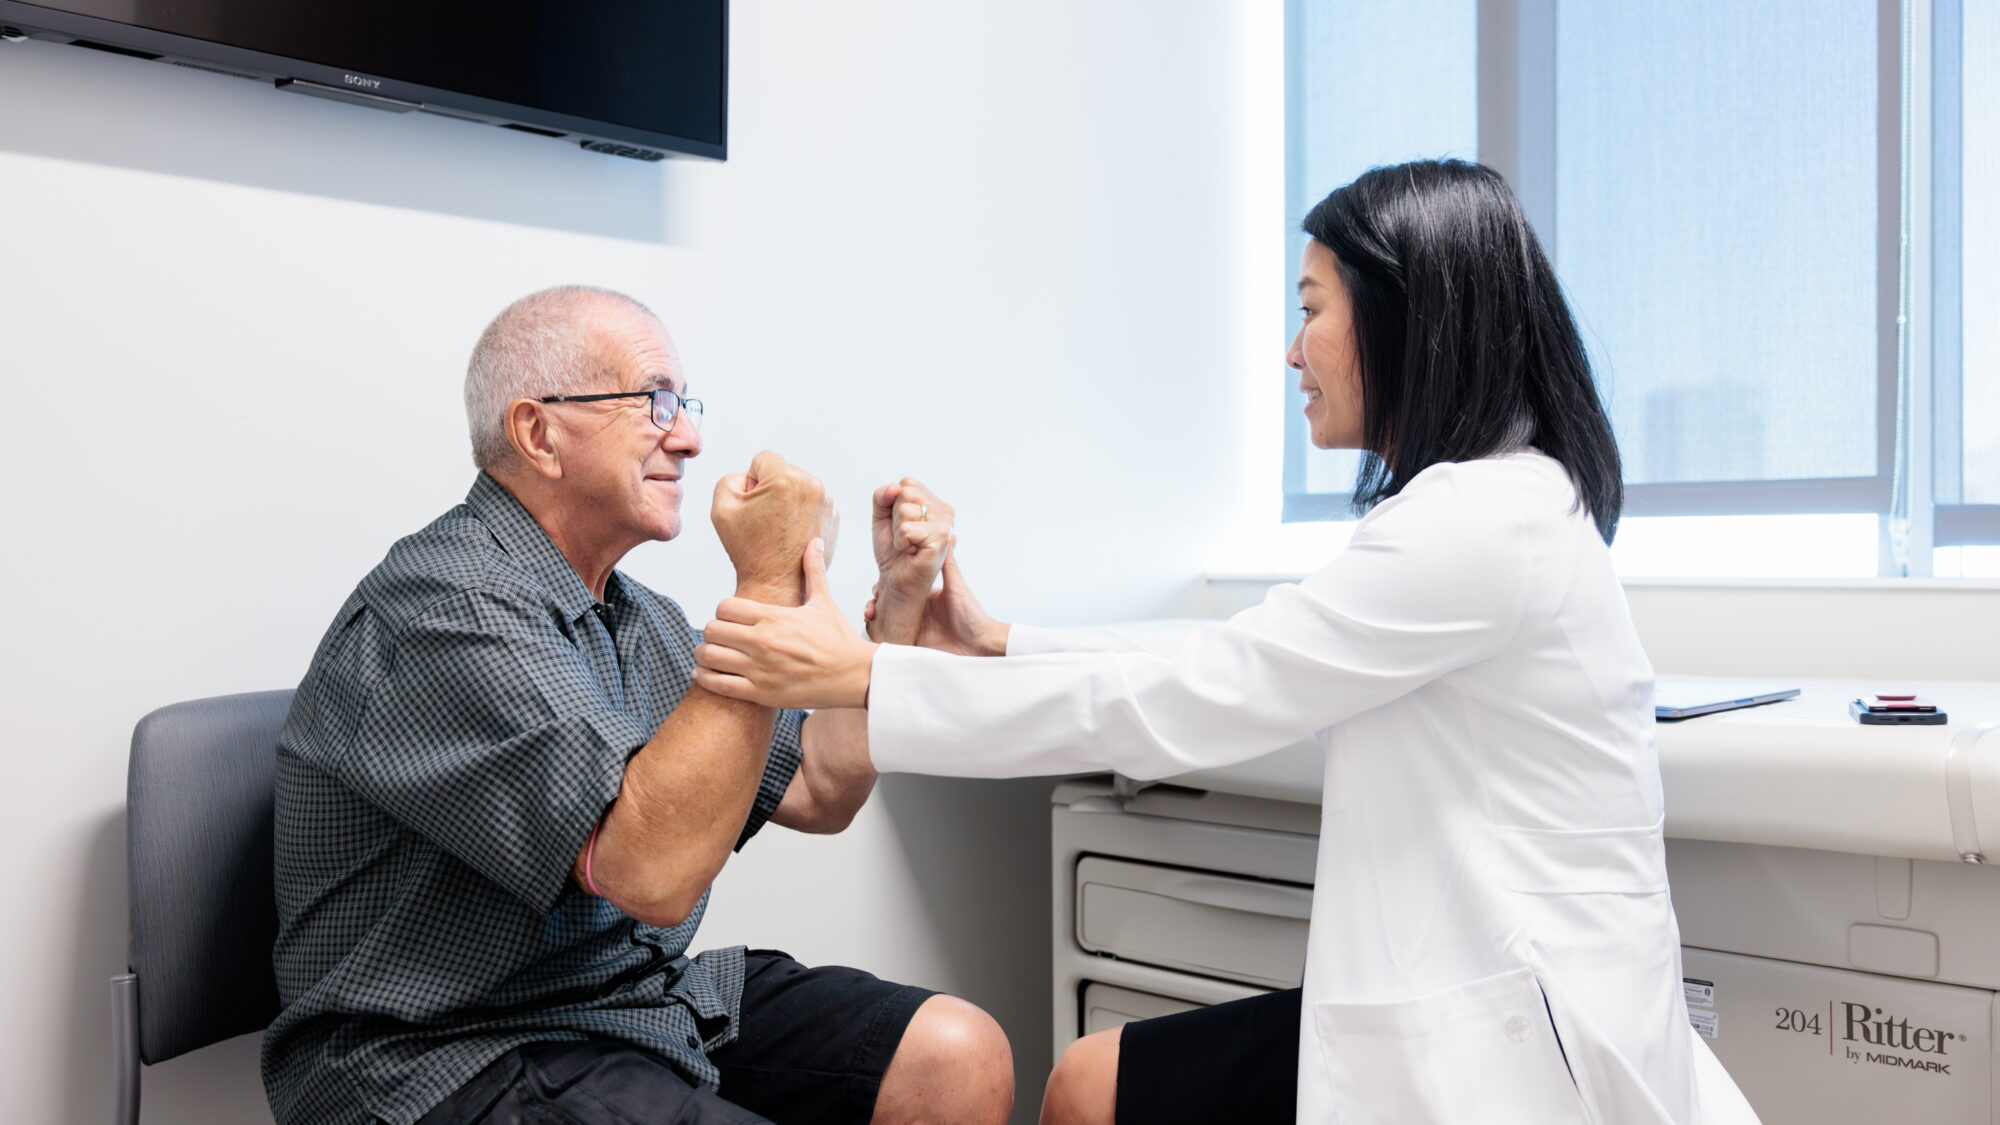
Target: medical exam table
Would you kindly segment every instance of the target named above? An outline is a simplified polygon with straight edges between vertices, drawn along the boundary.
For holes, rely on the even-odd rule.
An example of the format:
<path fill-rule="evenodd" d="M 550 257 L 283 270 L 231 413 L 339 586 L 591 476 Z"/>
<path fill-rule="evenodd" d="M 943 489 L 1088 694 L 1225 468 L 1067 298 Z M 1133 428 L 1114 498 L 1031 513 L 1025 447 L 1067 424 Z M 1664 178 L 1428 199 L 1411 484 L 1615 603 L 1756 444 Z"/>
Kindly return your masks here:
<path fill-rule="evenodd" d="M 1769 1125 L 1902 1121 L 1942 1125 L 2000 1125 L 1995 1000 L 2000 991 L 2000 683 L 1909 684 L 1950 713 L 1946 726 L 1861 727 L 1847 714 L 1847 701 L 1880 685 L 1799 679 L 1799 699 L 1660 725 L 1658 739 L 1666 804 L 1669 868 L 1682 935 L 1689 1016 Z M 1306 946 L 1323 761 L 1312 741 L 1234 767 L 1192 773 L 1146 788 L 1116 778 L 1063 781 L 1053 793 L 1054 1046 L 1112 1025 L 1298 984 Z"/>

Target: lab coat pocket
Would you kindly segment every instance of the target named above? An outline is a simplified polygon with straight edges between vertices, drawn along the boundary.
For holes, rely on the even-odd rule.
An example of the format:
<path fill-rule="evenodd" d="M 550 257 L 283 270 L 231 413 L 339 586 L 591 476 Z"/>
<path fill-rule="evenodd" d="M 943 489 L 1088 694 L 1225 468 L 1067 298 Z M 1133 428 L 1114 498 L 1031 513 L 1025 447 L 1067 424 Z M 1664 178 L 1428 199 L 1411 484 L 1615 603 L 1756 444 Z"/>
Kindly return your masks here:
<path fill-rule="evenodd" d="M 1587 1125 L 1591 1121 L 1569 1071 L 1540 986 L 1532 970 L 1522 967 L 1405 1001 L 1377 1003 L 1323 1003 L 1315 1006 L 1316 1025 L 1337 1122 L 1347 1125 Z"/>

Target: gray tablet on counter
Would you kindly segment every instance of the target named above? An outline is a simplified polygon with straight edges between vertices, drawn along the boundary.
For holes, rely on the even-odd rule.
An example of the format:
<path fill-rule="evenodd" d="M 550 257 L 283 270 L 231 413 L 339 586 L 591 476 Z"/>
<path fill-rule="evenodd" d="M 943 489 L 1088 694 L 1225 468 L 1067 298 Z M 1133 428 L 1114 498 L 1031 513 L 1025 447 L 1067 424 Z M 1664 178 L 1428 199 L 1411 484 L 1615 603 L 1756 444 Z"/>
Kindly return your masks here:
<path fill-rule="evenodd" d="M 1656 679 L 1655 700 L 1656 718 L 1661 721 L 1675 721 L 1718 712 L 1773 703 L 1798 697 L 1800 689 L 1769 682 L 1716 677 L 1670 676 L 1662 675 Z"/>

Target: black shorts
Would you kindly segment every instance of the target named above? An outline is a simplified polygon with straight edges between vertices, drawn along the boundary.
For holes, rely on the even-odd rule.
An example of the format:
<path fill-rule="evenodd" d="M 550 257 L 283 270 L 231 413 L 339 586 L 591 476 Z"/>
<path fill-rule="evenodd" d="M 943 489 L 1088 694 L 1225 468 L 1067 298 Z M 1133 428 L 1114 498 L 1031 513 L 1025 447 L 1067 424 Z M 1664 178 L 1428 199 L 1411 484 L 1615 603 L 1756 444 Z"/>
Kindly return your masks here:
<path fill-rule="evenodd" d="M 870 1120 L 883 1076 L 916 1009 L 934 993 L 926 989 L 883 981 L 863 971 L 836 966 L 809 968 L 780 952 L 759 950 L 748 953 L 738 1039 L 709 1054 L 721 1073 L 720 1090 L 711 1093 L 689 1084 L 660 1056 L 617 1040 L 555 1041 L 528 1044 L 507 1052 L 424 1117 L 419 1125 L 510 1125 L 519 1121 L 562 1125 L 756 1125 L 824 1122 L 864 1124 Z"/>
<path fill-rule="evenodd" d="M 1115 1114 L 1117 1125 L 1175 1125 L 1179 1123 L 1290 1123 L 1295 1117 L 1302 991 L 1292 989 L 1125 1025 L 1120 1037 Z"/>

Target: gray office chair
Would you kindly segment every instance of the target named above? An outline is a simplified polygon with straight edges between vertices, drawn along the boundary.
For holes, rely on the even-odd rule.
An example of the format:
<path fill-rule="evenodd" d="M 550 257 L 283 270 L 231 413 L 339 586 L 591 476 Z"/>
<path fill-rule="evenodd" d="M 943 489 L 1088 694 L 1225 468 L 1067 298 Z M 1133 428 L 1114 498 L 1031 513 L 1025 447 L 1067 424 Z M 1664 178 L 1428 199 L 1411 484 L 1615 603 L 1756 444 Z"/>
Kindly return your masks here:
<path fill-rule="evenodd" d="M 128 774 L 128 838 L 130 917 L 129 971 L 111 980 L 113 1061 L 116 1079 L 116 1125 L 138 1125 L 141 1068 L 267 1025 L 280 1011 L 271 962 L 276 923 L 273 889 L 273 796 L 276 743 L 294 692 L 283 690 L 203 699 L 168 706 L 144 716 L 134 730 Z"/>

